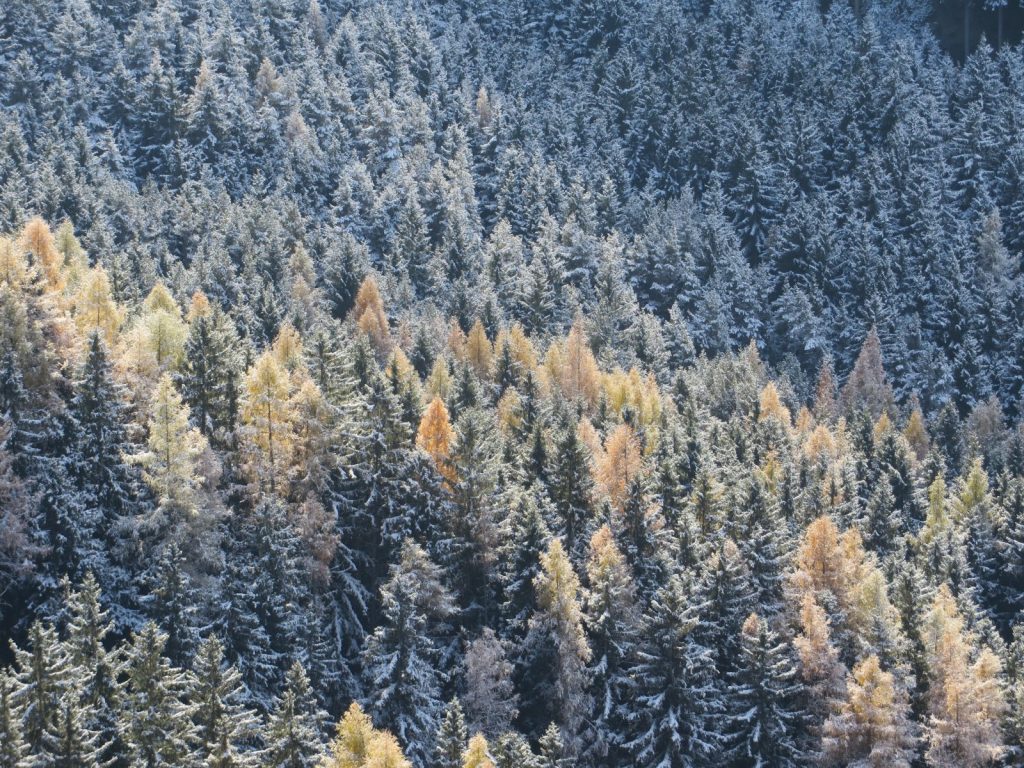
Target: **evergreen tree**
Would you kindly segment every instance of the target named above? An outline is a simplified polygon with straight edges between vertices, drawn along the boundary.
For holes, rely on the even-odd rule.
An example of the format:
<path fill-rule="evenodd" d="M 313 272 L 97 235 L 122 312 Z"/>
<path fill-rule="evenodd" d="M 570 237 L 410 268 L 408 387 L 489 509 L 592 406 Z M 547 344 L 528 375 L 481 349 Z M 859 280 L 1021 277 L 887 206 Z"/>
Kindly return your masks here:
<path fill-rule="evenodd" d="M 215 637 L 209 637 L 199 648 L 194 663 L 187 697 L 192 707 L 191 715 L 197 744 L 190 752 L 194 759 L 202 760 L 205 765 L 218 768 L 242 768 L 259 764 L 251 747 L 257 720 L 241 701 L 242 685 L 239 672 L 225 663 L 222 643 Z"/>
<path fill-rule="evenodd" d="M 432 566 L 421 549 L 408 541 L 404 546 L 401 561 L 392 568 L 391 577 L 381 589 L 383 624 L 367 638 L 362 657 L 364 676 L 369 694 L 367 705 L 379 722 L 405 744 L 411 759 L 418 765 L 427 765 L 430 740 L 442 715 L 441 688 L 447 676 L 439 666 L 441 655 L 432 630 L 438 619 L 442 619 L 452 612 L 451 597 L 431 573 Z"/>
<path fill-rule="evenodd" d="M 457 698 L 451 700 L 445 709 L 444 715 L 437 733 L 435 750 L 436 756 L 431 765 L 437 768 L 462 768 L 463 762 L 463 755 L 466 750 L 469 737 L 461 705 Z"/>
<path fill-rule="evenodd" d="M 296 660 L 289 669 L 285 682 L 285 689 L 268 721 L 266 732 L 265 764 L 274 768 L 312 768 L 320 764 L 322 753 L 321 736 L 326 715 L 320 710 L 302 665 Z"/>
<path fill-rule="evenodd" d="M 635 660 L 630 666 L 630 674 L 636 682 L 634 714 L 625 748 L 638 766 L 656 766 L 661 765 L 694 766 L 713 764 L 722 746 L 722 737 L 715 725 L 722 712 L 722 704 L 715 680 L 715 667 L 712 650 L 700 645 L 693 633 L 700 623 L 681 578 L 673 577 L 652 599 Z"/>
<path fill-rule="evenodd" d="M 730 679 L 727 696 L 729 715 L 726 731 L 733 763 L 738 765 L 761 766 L 793 766 L 802 764 L 803 755 L 799 747 L 802 718 L 797 701 L 799 686 L 796 680 L 796 668 L 786 646 L 761 618 L 752 613 L 744 623 L 741 631 L 740 658 Z"/>
<path fill-rule="evenodd" d="M 186 703 L 187 677 L 181 670 L 171 666 L 163 655 L 166 638 L 153 623 L 147 623 L 133 638 L 126 657 L 127 690 L 120 728 L 127 747 L 130 764 L 150 768 L 187 762 L 196 733 L 191 720 L 192 706 Z"/>

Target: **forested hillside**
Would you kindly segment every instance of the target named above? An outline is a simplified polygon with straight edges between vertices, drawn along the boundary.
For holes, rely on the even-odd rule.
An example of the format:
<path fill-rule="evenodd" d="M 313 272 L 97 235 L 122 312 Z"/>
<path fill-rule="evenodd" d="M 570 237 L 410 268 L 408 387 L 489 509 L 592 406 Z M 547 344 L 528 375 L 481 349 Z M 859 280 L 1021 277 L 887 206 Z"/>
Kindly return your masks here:
<path fill-rule="evenodd" d="M 929 7 L 910 1 L 820 5 L 802 0 L 347 3 L 321 0 L 4 0 L 0 23 L 0 767 L 519 768 L 1024 765 L 1024 48 L 981 44 L 963 64 L 953 63 L 928 30 Z"/>

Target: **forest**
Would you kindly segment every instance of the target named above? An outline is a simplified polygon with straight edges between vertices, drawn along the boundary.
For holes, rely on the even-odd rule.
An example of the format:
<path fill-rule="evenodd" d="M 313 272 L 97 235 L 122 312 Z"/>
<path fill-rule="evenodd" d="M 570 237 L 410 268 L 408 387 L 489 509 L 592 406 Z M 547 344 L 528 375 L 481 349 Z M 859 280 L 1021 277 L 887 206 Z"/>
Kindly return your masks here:
<path fill-rule="evenodd" d="M 1021 9 L 902 1 L 718 0 L 3 0 L 0 28 L 0 768 L 968 768 L 1024 764 L 1024 49 L 1000 25 Z M 934 20 L 958 13 L 999 13 L 1000 38 L 947 46 Z"/>

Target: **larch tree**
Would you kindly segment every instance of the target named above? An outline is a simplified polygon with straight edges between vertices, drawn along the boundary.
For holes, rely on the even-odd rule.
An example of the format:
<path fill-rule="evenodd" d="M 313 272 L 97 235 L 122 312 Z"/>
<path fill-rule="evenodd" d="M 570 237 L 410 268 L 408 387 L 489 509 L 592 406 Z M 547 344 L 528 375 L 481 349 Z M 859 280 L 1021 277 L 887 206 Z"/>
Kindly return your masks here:
<path fill-rule="evenodd" d="M 285 492 L 294 443 L 290 376 L 271 351 L 266 351 L 256 360 L 245 376 L 241 414 L 244 442 L 244 452 L 247 456 L 249 473 L 255 486 L 267 488 L 272 494 Z"/>
<path fill-rule="evenodd" d="M 892 408 L 894 397 L 883 367 L 881 344 L 876 328 L 872 327 L 864 342 L 853 369 L 842 390 L 840 400 L 847 413 L 852 413 L 862 409 L 867 411 L 873 419 Z"/>
<path fill-rule="evenodd" d="M 95 330 L 99 331 L 108 345 L 113 345 L 123 320 L 123 312 L 114 300 L 108 274 L 102 266 L 97 266 L 84 275 L 73 299 L 76 324 L 83 335 L 87 337 Z"/>
<path fill-rule="evenodd" d="M 461 768 L 495 768 L 495 764 L 491 758 L 489 746 L 486 738 L 482 734 L 476 733 L 469 741 L 462 760 Z"/>
<path fill-rule="evenodd" d="M 441 475 L 450 483 L 456 481 L 454 469 L 450 464 L 451 449 L 455 434 L 451 426 L 447 409 L 444 403 L 439 397 L 435 397 L 431 402 L 424 413 L 419 425 L 416 436 L 416 444 L 430 456 Z"/>
<path fill-rule="evenodd" d="M 882 669 L 878 657 L 873 655 L 858 662 L 847 679 L 845 696 L 822 726 L 822 761 L 827 765 L 838 765 L 868 768 L 909 768 L 916 756 L 916 741 L 906 691 L 898 684 L 894 675 Z"/>
<path fill-rule="evenodd" d="M 189 425 L 189 413 L 169 374 L 164 374 L 159 380 L 152 399 L 148 428 L 147 451 L 134 458 L 143 466 L 145 479 L 159 499 L 159 504 L 165 515 L 187 520 L 195 512 L 197 487 L 203 481 L 198 475 L 198 459 L 207 448 L 205 440 L 197 430 Z"/>
<path fill-rule="evenodd" d="M 538 730 L 549 721 L 559 722 L 572 753 L 579 751 L 583 723 L 589 708 L 586 686 L 586 666 L 592 656 L 583 625 L 583 615 L 580 602 L 580 583 L 561 541 L 555 538 L 540 557 L 541 570 L 535 578 L 536 609 L 529 622 L 529 630 L 522 650 L 524 657 L 521 677 L 528 687 L 520 688 L 523 698 L 521 716 L 529 717 L 530 725 Z"/>
<path fill-rule="evenodd" d="M 358 703 L 353 702 L 337 725 L 334 739 L 330 743 L 327 756 L 320 765 L 324 768 L 412 768 L 412 764 L 403 754 L 394 736 L 389 732 L 376 729 L 368 715 L 364 712 Z"/>
<path fill-rule="evenodd" d="M 349 315 L 351 319 L 355 324 L 369 339 L 379 357 L 383 360 L 390 349 L 391 343 L 389 324 L 377 282 L 373 275 L 368 275 L 361 284 L 355 298 L 355 303 Z"/>
<path fill-rule="evenodd" d="M 621 514 L 625 507 L 630 485 L 644 469 L 644 462 L 640 443 L 632 427 L 624 423 L 617 426 L 606 438 L 602 455 L 597 458 L 596 477 L 602 490 L 611 502 L 613 509 Z"/>
<path fill-rule="evenodd" d="M 1006 752 L 1000 726 L 1006 709 L 1001 680 L 1002 666 L 997 656 L 987 647 L 979 648 L 968 632 L 948 586 L 941 585 L 925 618 L 922 634 L 929 676 L 928 701 L 929 722 L 925 734 L 927 744 L 926 757 L 930 764 L 943 768 L 957 766 L 971 767 L 988 765 L 999 759 Z"/>

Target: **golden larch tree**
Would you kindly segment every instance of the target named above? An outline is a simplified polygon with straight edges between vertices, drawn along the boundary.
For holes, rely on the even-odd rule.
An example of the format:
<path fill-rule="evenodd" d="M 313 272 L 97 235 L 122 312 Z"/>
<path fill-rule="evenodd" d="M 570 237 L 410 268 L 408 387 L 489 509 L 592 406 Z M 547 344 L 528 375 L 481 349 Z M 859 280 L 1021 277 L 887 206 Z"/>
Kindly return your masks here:
<path fill-rule="evenodd" d="M 926 734 L 927 748 L 925 756 L 930 766 L 938 768 L 973 768 L 992 764 L 1001 758 L 1005 751 L 1001 730 L 1006 704 L 1000 681 L 1002 663 L 988 647 L 978 648 L 975 640 L 967 631 L 951 591 L 944 583 L 939 589 L 923 622 L 922 639 L 929 676 L 929 685 L 927 698 L 929 718 Z"/>
<path fill-rule="evenodd" d="M 284 485 L 290 463 L 293 445 L 291 396 L 289 375 L 271 351 L 266 351 L 256 360 L 245 376 L 241 415 L 250 474 L 254 482 L 260 485 L 266 483 L 271 493 L 285 490 Z"/>
<path fill-rule="evenodd" d="M 417 433 L 416 440 L 417 445 L 431 457 L 442 476 L 450 482 L 454 482 L 455 478 L 454 471 L 450 461 L 451 447 L 454 437 L 454 433 L 450 423 L 448 411 L 440 397 L 434 397 L 421 418 Z"/>
<path fill-rule="evenodd" d="M 596 478 L 601 488 L 611 501 L 613 509 L 620 512 L 624 509 L 630 485 L 643 471 L 643 457 L 640 443 L 633 430 L 628 424 L 619 424 L 606 438 L 603 452 L 598 463 Z"/>
<path fill-rule="evenodd" d="M 897 683 L 893 674 L 882 670 L 878 657 L 871 655 L 857 664 L 846 680 L 846 696 L 835 712 L 826 721 L 822 730 L 822 761 L 825 765 L 838 766 L 858 765 L 867 768 L 909 768 L 915 756 L 915 739 L 911 721 L 907 694 Z"/>

